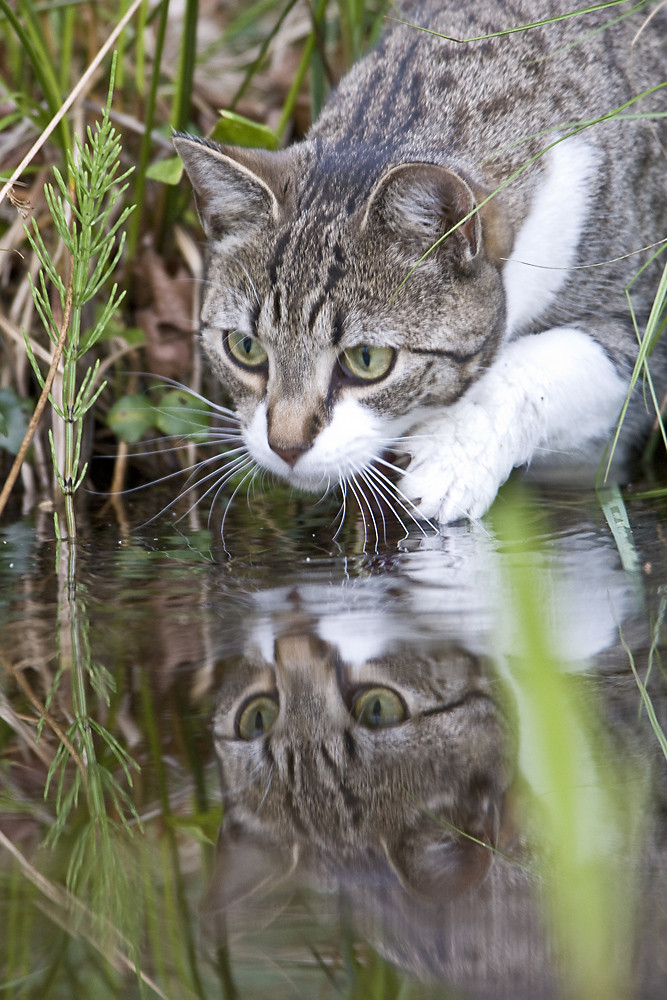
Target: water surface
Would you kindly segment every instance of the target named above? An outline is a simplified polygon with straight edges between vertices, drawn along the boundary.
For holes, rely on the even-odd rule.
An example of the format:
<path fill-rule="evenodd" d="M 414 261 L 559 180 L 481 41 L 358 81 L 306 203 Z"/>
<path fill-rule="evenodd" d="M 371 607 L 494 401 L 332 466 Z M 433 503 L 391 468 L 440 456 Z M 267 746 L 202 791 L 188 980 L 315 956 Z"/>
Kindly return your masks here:
<path fill-rule="evenodd" d="M 519 505 L 505 492 L 484 523 L 370 541 L 353 519 L 333 542 L 329 512 L 287 499 L 278 508 L 230 510 L 222 544 L 217 526 L 178 521 L 171 511 L 137 528 L 162 506 L 156 493 L 116 515 L 112 508 L 89 511 L 76 546 L 57 548 L 45 513 L 0 528 L 3 791 L 0 809 L 4 993 L 13 996 L 315 997 L 663 997 L 667 986 L 665 836 L 664 678 L 660 656 L 665 601 L 664 510 L 657 504 L 629 503 L 633 530 L 622 553 L 594 496 L 554 494 Z"/>

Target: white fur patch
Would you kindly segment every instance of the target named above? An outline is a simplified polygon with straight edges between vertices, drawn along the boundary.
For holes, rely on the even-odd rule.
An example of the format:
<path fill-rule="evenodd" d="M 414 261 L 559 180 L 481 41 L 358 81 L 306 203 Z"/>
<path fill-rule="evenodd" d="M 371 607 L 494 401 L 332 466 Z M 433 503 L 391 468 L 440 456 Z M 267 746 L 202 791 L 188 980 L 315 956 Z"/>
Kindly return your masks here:
<path fill-rule="evenodd" d="M 535 457 L 581 456 L 589 460 L 597 458 L 601 444 L 610 434 L 625 396 L 626 385 L 598 343 L 577 328 L 557 328 L 538 335 L 522 337 L 508 345 L 485 374 L 457 402 L 414 429 L 415 442 L 407 441 L 413 459 L 400 485 L 404 493 L 419 502 L 420 513 L 444 522 L 482 515 L 490 506 L 499 488 L 515 466 L 530 463 Z"/>
<path fill-rule="evenodd" d="M 244 433 L 246 444 L 251 455 L 262 467 L 278 475 L 294 486 L 308 490 L 324 490 L 337 483 L 339 479 L 355 475 L 383 451 L 386 441 L 386 422 L 379 416 L 353 399 L 342 399 L 335 405 L 331 422 L 321 431 L 310 450 L 304 453 L 292 468 L 269 447 L 267 435 L 266 408 L 264 402 L 258 406 L 252 421 Z"/>
<path fill-rule="evenodd" d="M 547 156 L 544 180 L 536 192 L 528 214 L 518 234 L 508 262 L 503 271 L 507 305 L 507 337 L 526 330 L 552 302 L 569 277 L 568 268 L 577 263 L 577 247 L 586 222 L 596 166 L 594 151 L 581 137 L 573 137 L 555 146 Z"/>

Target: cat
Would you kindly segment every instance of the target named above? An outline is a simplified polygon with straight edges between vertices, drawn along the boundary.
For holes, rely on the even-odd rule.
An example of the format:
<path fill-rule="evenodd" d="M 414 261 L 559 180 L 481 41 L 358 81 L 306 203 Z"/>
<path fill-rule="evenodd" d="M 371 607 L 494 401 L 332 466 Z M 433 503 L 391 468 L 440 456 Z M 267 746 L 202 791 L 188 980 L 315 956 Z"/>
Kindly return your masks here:
<path fill-rule="evenodd" d="M 371 517 L 375 501 L 402 518 L 429 518 L 444 523 L 483 516 L 515 466 L 597 467 L 625 400 L 638 343 L 624 289 L 633 278 L 632 303 L 639 330 L 645 329 L 660 271 L 660 259 L 641 269 L 667 235 L 666 125 L 654 112 L 667 108 L 666 91 L 632 99 L 665 81 L 667 13 L 654 4 L 612 7 L 568 17 L 571 5 L 561 0 L 479 0 L 473 4 L 432 0 L 402 4 L 378 45 L 343 78 L 304 140 L 278 152 L 226 147 L 179 133 L 173 139 L 192 183 L 209 251 L 200 326 L 204 351 L 235 404 L 246 470 L 265 469 L 296 487 L 322 494 L 340 483 L 343 511 L 352 496 Z M 653 419 L 639 392 L 625 419 L 617 459 L 625 464 Z M 664 350 L 653 354 L 651 375 L 661 382 Z M 493 36 L 538 21 L 537 26 Z"/>
<path fill-rule="evenodd" d="M 488 874 L 503 824 L 503 801 L 514 772 L 506 717 L 495 702 L 493 676 L 480 658 L 458 647 L 440 643 L 431 650 L 399 645 L 380 657 L 351 663 L 297 621 L 275 639 L 274 651 L 253 649 L 228 664 L 220 685 L 213 735 L 221 774 L 224 815 L 210 907 L 226 912 L 232 924 L 244 925 L 250 900 L 262 908 L 268 891 L 306 886 L 381 900 L 400 899 L 420 913 L 467 892 Z"/>

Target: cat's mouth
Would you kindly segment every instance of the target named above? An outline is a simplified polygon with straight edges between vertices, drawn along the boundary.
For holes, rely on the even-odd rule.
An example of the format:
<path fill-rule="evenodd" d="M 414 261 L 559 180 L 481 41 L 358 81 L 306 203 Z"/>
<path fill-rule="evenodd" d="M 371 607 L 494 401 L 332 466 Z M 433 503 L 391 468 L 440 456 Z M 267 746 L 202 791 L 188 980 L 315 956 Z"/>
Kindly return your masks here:
<path fill-rule="evenodd" d="M 294 442 L 289 446 L 271 444 L 269 440 L 265 406 L 261 403 L 243 434 L 249 453 L 260 467 L 274 474 L 292 486 L 311 492 L 325 492 L 338 484 L 348 483 L 368 475 L 376 462 L 385 463 L 386 439 L 382 433 L 383 427 L 377 416 L 354 400 L 344 400 L 336 406 L 331 420 L 312 441 Z"/>
<path fill-rule="evenodd" d="M 322 461 L 315 444 L 311 449 L 289 449 L 285 455 L 282 449 L 272 449 L 272 458 L 254 456 L 261 466 L 293 487 L 312 493 L 325 494 L 338 485 L 342 488 L 356 482 L 383 481 L 387 490 L 394 486 L 396 479 L 406 470 L 410 455 L 387 448 L 375 454 L 360 449 L 354 454 L 347 453 L 332 460 Z"/>
<path fill-rule="evenodd" d="M 269 444 L 265 406 L 261 403 L 243 434 L 249 454 L 258 466 L 294 488 L 322 498 L 331 493 L 339 493 L 341 502 L 341 524 L 349 504 L 359 508 L 367 531 L 379 538 L 386 533 L 387 524 L 394 519 L 408 533 L 409 523 L 424 532 L 424 518 L 418 509 L 418 502 L 401 491 L 401 479 L 410 461 L 410 450 L 399 446 L 405 440 L 406 420 L 383 418 L 350 398 L 337 404 L 330 422 L 310 444 L 275 448 Z"/>

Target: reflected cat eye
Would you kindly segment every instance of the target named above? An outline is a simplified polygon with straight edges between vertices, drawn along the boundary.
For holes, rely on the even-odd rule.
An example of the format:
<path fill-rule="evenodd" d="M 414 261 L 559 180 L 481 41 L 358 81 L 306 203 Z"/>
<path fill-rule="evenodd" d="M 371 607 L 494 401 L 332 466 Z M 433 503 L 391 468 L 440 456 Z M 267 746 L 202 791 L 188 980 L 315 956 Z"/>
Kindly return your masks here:
<path fill-rule="evenodd" d="M 390 347 L 384 347 L 361 344 L 345 350 L 340 358 L 343 368 L 353 377 L 368 381 L 379 380 L 388 373 L 393 363 L 396 351 Z"/>
<path fill-rule="evenodd" d="M 253 697 L 242 706 L 237 717 L 236 727 L 237 737 L 248 741 L 256 739 L 268 733 L 277 719 L 279 712 L 279 705 L 276 699 L 269 695 L 264 694 Z"/>
<path fill-rule="evenodd" d="M 356 696 L 353 702 L 352 711 L 354 718 L 362 725 L 368 728 L 386 728 L 397 725 L 405 720 L 407 713 L 403 702 L 396 692 L 388 688 L 374 687 L 362 691 Z"/>
<path fill-rule="evenodd" d="M 266 363 L 267 359 L 266 352 L 257 338 L 233 329 L 225 335 L 224 340 L 227 350 L 234 360 L 246 368 L 257 368 Z"/>

